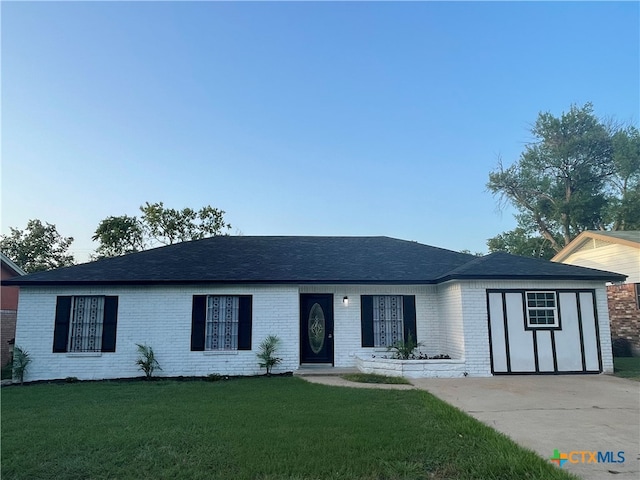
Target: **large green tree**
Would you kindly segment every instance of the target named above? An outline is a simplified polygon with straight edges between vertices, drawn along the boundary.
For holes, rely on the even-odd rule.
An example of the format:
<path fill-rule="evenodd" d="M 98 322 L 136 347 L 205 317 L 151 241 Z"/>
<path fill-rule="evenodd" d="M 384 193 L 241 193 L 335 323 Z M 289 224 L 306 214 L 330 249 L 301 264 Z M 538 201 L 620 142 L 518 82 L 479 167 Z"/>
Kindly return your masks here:
<path fill-rule="evenodd" d="M 224 219 L 224 211 L 208 205 L 196 210 L 186 208 L 179 210 L 165 207 L 163 202 L 151 203 L 147 202 L 140 207 L 141 217 L 133 217 L 125 215 L 116 217 L 110 216 L 100 222 L 92 239 L 101 243 L 96 251 L 96 258 L 112 257 L 140 251 L 160 245 L 168 245 L 184 241 L 195 240 L 218 235 L 224 235 L 232 227 Z"/>
<path fill-rule="evenodd" d="M 490 173 L 487 187 L 499 200 L 501 206 L 512 205 L 517 211 L 517 228 L 488 240 L 489 251 L 503 251 L 523 255 L 550 258 L 581 232 L 588 229 L 609 230 L 640 229 L 640 138 L 636 127 L 621 128 L 595 117 L 591 103 L 581 107 L 573 106 L 558 118 L 549 113 L 540 113 L 531 131 L 535 140 L 526 147 L 516 162 L 506 168 L 501 161 L 497 168 Z"/>
<path fill-rule="evenodd" d="M 36 219 L 28 220 L 25 230 L 10 228 L 10 234 L 0 236 L 0 251 L 12 260 L 26 272 L 31 273 L 69 266 L 75 264 L 73 255 L 67 252 L 73 241 L 73 237 L 64 237 L 58 233 L 56 226 Z"/>

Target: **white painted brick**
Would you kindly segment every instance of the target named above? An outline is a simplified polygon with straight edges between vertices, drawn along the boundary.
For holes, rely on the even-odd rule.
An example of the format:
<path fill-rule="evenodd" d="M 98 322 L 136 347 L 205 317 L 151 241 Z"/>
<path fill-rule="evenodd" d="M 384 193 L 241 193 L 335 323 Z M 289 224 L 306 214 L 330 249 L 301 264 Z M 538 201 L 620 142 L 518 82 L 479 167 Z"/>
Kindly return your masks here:
<path fill-rule="evenodd" d="M 299 298 L 300 293 L 331 293 L 334 297 L 334 362 L 336 367 L 355 367 L 358 357 L 365 358 L 386 353 L 386 349 L 362 348 L 361 342 L 360 295 L 395 294 L 416 296 L 417 338 L 423 345 L 419 351 L 429 355 L 447 354 L 457 361 L 456 365 L 471 376 L 487 376 L 491 374 L 486 299 L 486 288 L 595 288 L 604 371 L 613 372 L 608 312 L 605 286 L 597 282 L 565 282 L 463 281 L 438 285 L 382 286 L 360 285 L 204 286 L 130 287 L 30 287 L 21 289 L 15 342 L 31 354 L 33 360 L 26 380 L 52 379 L 73 376 L 83 379 L 133 377 L 142 375 L 135 364 L 137 356 L 135 343 L 145 343 L 153 347 L 162 368 L 158 375 L 173 376 L 203 376 L 211 373 L 246 375 L 264 373 L 258 366 L 256 354 L 259 343 L 269 334 L 278 335 L 282 342 L 278 355 L 284 359 L 274 372 L 295 371 L 299 366 L 300 337 Z M 93 295 L 117 295 L 119 299 L 116 352 L 92 356 L 52 352 L 56 295 Z M 190 352 L 192 296 L 197 294 L 253 295 L 252 350 L 224 353 Z M 343 305 L 343 296 L 350 298 L 348 306 Z"/>

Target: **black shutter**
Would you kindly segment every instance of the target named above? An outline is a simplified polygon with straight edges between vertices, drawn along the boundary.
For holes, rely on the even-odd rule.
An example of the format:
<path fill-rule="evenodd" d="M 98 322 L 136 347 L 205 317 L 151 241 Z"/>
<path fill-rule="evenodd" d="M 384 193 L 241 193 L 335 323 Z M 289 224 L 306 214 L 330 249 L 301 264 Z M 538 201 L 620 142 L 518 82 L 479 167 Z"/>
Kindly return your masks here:
<path fill-rule="evenodd" d="M 374 339 L 373 316 L 373 297 L 369 295 L 361 295 L 361 329 L 362 347 L 374 347 Z"/>
<path fill-rule="evenodd" d="M 58 296 L 57 298 L 54 330 L 53 353 L 66 352 L 67 348 L 68 339 L 72 296 Z"/>
<path fill-rule="evenodd" d="M 239 296 L 239 318 L 238 341 L 238 350 L 251 350 L 252 322 L 252 296 Z"/>
<path fill-rule="evenodd" d="M 102 345 L 101 352 L 116 352 L 116 338 L 117 322 L 118 300 L 118 296 L 106 296 L 104 303 L 104 313 L 103 326 Z"/>
<path fill-rule="evenodd" d="M 191 351 L 204 351 L 205 341 L 206 308 L 206 303 L 207 295 L 193 295 L 192 318 L 191 347 Z"/>
<path fill-rule="evenodd" d="M 404 340 L 408 342 L 410 332 L 413 340 L 417 342 L 416 316 L 415 301 L 415 296 L 411 295 L 412 296 L 403 296 L 403 311 L 404 319 L 403 317 L 404 331 Z"/>

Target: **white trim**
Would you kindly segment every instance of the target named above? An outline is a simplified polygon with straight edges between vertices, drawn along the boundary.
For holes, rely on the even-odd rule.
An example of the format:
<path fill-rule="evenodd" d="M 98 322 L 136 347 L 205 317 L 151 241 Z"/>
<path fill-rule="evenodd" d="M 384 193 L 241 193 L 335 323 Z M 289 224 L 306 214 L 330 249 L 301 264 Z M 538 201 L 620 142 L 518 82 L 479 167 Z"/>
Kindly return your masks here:
<path fill-rule="evenodd" d="M 526 323 L 527 328 L 538 329 L 559 328 L 558 305 L 558 299 L 555 291 L 539 291 L 533 290 L 531 291 L 525 291 L 525 295 Z M 531 318 L 530 314 L 532 310 L 541 310 L 550 311 L 553 313 L 554 323 L 551 324 L 547 323 L 542 324 L 536 323 L 531 323 Z M 540 294 L 549 294 L 553 296 L 553 307 L 545 306 L 537 306 L 529 307 L 529 294 L 537 295 Z"/>

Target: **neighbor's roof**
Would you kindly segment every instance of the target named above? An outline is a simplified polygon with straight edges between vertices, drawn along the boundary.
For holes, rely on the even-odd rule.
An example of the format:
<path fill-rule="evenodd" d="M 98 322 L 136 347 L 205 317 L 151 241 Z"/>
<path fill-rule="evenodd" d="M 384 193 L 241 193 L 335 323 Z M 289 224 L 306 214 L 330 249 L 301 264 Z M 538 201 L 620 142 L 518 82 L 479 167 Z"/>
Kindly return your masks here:
<path fill-rule="evenodd" d="M 561 262 L 581 248 L 587 242 L 591 240 L 599 240 L 607 243 L 624 245 L 640 249 L 640 231 L 583 231 L 552 258 L 552 262 Z"/>
<path fill-rule="evenodd" d="M 15 273 L 15 275 L 20 275 L 18 276 L 26 275 L 26 272 L 16 264 L 8 257 L 4 254 L 0 252 L 0 259 L 1 263 L 8 267 L 11 271 Z"/>
<path fill-rule="evenodd" d="M 8 281 L 16 285 L 98 285 L 171 284 L 215 283 L 228 284 L 276 283 L 281 284 L 434 284 L 453 279 L 516 279 L 549 279 L 617 281 L 625 280 L 623 275 L 505 254 L 495 254 L 479 257 L 412 242 L 385 237 L 308 237 L 220 236 L 201 240 L 181 243 L 127 255 L 30 275 Z"/>

